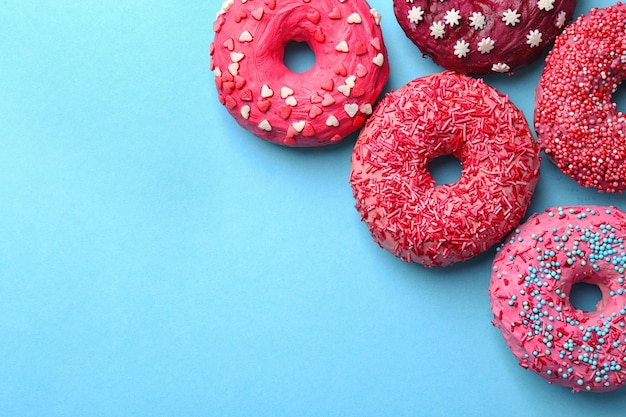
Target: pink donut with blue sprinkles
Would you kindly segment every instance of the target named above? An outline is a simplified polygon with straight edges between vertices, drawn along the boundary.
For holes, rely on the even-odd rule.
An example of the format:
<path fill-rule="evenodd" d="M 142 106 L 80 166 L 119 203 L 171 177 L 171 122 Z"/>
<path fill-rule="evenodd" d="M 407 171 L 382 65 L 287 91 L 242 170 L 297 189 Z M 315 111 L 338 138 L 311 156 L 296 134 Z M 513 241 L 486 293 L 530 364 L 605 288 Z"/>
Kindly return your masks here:
<path fill-rule="evenodd" d="M 575 391 L 605 392 L 617 389 L 626 384 L 626 214 L 615 207 L 582 206 L 552 208 L 532 216 L 514 232 L 500 248 L 493 262 L 489 294 L 494 318 L 493 323 L 502 333 L 507 344 L 523 368 L 531 369 L 550 383 L 568 387 Z M 594 311 L 584 311 L 573 306 L 570 297 L 572 286 L 580 281 L 599 287 L 601 298 Z"/>

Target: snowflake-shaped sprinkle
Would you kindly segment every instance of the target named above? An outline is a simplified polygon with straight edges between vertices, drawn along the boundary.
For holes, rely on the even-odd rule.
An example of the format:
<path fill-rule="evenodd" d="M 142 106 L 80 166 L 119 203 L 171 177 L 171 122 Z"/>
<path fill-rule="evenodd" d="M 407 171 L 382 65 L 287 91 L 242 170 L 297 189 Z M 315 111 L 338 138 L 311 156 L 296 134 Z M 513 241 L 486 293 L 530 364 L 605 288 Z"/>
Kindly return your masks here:
<path fill-rule="evenodd" d="M 424 10 L 420 7 L 416 7 L 414 6 L 408 13 L 408 18 L 411 23 L 413 23 L 417 24 L 421 21 L 423 20 Z"/>
<path fill-rule="evenodd" d="M 494 64 L 492 67 L 492 71 L 500 73 L 504 73 L 509 71 L 511 69 L 510 68 L 507 64 L 499 62 L 499 63 Z"/>
<path fill-rule="evenodd" d="M 452 27 L 460 25 L 461 16 L 459 11 L 453 8 L 453 9 L 447 11 L 444 18 L 445 19 L 445 23 Z"/>
<path fill-rule="evenodd" d="M 477 44 L 478 48 L 478 51 L 482 54 L 490 53 L 494 48 L 495 42 L 489 37 L 485 38 L 484 38 Z"/>
<path fill-rule="evenodd" d="M 554 4 L 555 0 L 538 0 L 537 4 L 540 10 L 549 11 L 550 11 L 554 8 Z"/>
<path fill-rule="evenodd" d="M 565 25 L 566 21 L 566 13 L 565 11 L 561 11 L 558 15 L 556 21 L 555 20 L 555 24 L 558 28 L 562 28 Z"/>
<path fill-rule="evenodd" d="M 414 2 L 414 0 L 406 0 L 407 3 L 409 3 L 413 4 Z"/>
<path fill-rule="evenodd" d="M 445 25 L 442 21 L 438 21 L 433 23 L 430 27 L 430 35 L 434 37 L 436 39 L 442 39 L 445 33 Z"/>
<path fill-rule="evenodd" d="M 480 12 L 473 12 L 471 17 L 469 18 L 470 24 L 474 29 L 479 30 L 484 28 L 486 21 L 485 16 Z"/>
<path fill-rule="evenodd" d="M 465 57 L 469 54 L 470 50 L 469 46 L 471 46 L 466 41 L 461 39 L 461 40 L 457 41 L 454 47 L 454 55 L 455 55 L 459 58 L 463 58 Z"/>
<path fill-rule="evenodd" d="M 537 47 L 542 41 L 542 33 L 537 30 L 531 30 L 527 35 L 527 44 L 529 44 L 531 48 Z"/>
<path fill-rule="evenodd" d="M 521 16 L 518 12 L 517 14 L 517 9 L 512 11 L 509 7 L 509 9 L 503 13 L 502 21 L 504 21 L 506 25 L 514 26 L 520 22 L 520 18 Z"/>

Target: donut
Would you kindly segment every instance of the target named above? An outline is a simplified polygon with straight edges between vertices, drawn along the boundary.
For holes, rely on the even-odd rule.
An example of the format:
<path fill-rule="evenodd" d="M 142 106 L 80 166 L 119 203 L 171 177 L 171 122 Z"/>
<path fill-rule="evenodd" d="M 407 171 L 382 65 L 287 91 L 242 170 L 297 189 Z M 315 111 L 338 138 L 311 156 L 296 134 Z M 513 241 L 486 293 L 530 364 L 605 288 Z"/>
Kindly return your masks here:
<path fill-rule="evenodd" d="M 493 263 L 489 294 L 494 319 L 493 323 L 502 333 L 506 342 L 522 367 L 534 371 L 551 383 L 571 388 L 575 391 L 601 392 L 614 390 L 626 383 L 626 251 L 625 247 L 626 227 L 626 214 L 615 207 L 583 206 L 551 208 L 540 214 L 535 214 L 513 232 L 497 253 Z M 594 311 L 579 310 L 572 305 L 569 297 L 573 284 L 583 282 L 597 286 L 603 294 Z"/>
<path fill-rule="evenodd" d="M 448 71 L 416 79 L 383 98 L 359 135 L 352 154 L 350 178 L 356 207 L 376 243 L 401 259 L 427 266 L 448 266 L 481 253 L 500 241 L 521 220 L 529 203 L 539 176 L 539 151 L 522 112 L 513 105 L 507 97 L 478 79 Z M 456 183 L 437 185 L 428 170 L 428 164 L 438 156 L 451 155 L 460 160 L 462 167 L 461 177 Z"/>
<path fill-rule="evenodd" d="M 600 192 L 621 193 L 626 187 L 626 117 L 610 99 L 626 75 L 626 4 L 618 3 L 616 5 L 600 9 L 593 9 L 586 15 L 581 16 L 574 22 L 556 39 L 554 47 L 547 56 L 545 67 L 536 90 L 535 101 L 534 123 L 540 146 L 561 171 L 575 180 L 582 186 L 596 189 Z"/>
<path fill-rule="evenodd" d="M 536 60 L 547 46 L 551 44 L 572 17 L 576 4 L 576 0 L 507 0 L 503 1 L 433 0 L 394 0 L 394 12 L 399 24 L 407 36 L 426 56 L 430 56 L 435 63 L 447 69 L 466 74 L 509 73 L 521 66 Z"/>
<path fill-rule="evenodd" d="M 215 77 L 219 100 L 238 123 L 262 139 L 281 145 L 298 147 L 326 145 L 336 143 L 363 126 L 389 76 L 389 67 L 380 25 L 381 15 L 364 0 L 227 0 L 219 11 L 214 24 L 215 37 L 210 47 L 211 67 Z M 305 42 L 315 55 L 315 64 L 304 73 L 293 72 L 284 63 L 285 47 L 291 42 Z"/>

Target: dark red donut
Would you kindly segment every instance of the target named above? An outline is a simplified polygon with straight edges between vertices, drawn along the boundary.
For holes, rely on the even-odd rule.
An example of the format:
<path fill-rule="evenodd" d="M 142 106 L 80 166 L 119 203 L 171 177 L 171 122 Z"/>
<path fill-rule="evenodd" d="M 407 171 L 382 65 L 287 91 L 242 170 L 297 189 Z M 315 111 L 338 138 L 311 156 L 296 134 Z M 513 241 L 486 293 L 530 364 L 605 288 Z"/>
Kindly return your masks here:
<path fill-rule="evenodd" d="M 394 10 L 397 20 L 409 39 L 418 46 L 425 55 L 430 56 L 435 63 L 445 68 L 466 74 L 485 74 L 493 72 L 503 73 L 510 72 L 537 59 L 543 51 L 561 31 L 572 17 L 576 4 L 576 0 L 505 0 L 501 1 L 481 0 L 472 1 L 464 0 L 394 0 Z"/>
<path fill-rule="evenodd" d="M 215 73 L 219 100 L 239 124 L 264 140 L 287 146 L 319 146 L 338 142 L 364 124 L 389 75 L 389 68 L 380 25 L 380 14 L 363 0 L 340 1 L 332 0 L 228 0 L 223 4 L 214 24 L 215 38 L 211 45 L 211 70 Z M 297 73 L 286 67 L 283 61 L 286 46 L 291 41 L 306 42 L 315 55 L 316 61 L 312 68 L 303 73 Z"/>

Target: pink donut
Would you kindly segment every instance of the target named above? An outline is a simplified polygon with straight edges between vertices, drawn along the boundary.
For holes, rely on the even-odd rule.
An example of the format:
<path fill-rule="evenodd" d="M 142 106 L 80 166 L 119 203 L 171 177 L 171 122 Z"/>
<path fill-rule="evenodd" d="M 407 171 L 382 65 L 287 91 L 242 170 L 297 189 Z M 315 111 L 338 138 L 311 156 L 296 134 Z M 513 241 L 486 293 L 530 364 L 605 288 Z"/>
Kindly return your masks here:
<path fill-rule="evenodd" d="M 582 16 L 564 30 L 555 42 L 555 46 L 548 55 L 545 67 L 537 88 L 534 122 L 540 145 L 559 169 L 585 187 L 597 188 L 601 192 L 622 192 L 626 187 L 626 117 L 610 99 L 626 75 L 626 4 L 617 3 L 617 5 L 601 9 L 592 9 L 586 16 Z"/>
<path fill-rule="evenodd" d="M 533 215 L 511 235 L 508 241 L 501 247 L 494 260 L 489 291 L 495 326 L 500 329 L 508 345 L 523 367 L 534 371 L 551 383 L 569 387 L 576 391 L 610 391 L 626 384 L 626 252 L 624 239 L 626 235 L 626 214 L 614 207 L 571 207 L 549 208 L 545 213 Z M 569 300 L 570 289 L 577 281 L 595 284 L 601 290 L 602 298 L 594 311 L 588 312 L 576 309 Z"/>
<path fill-rule="evenodd" d="M 318 146 L 336 143 L 362 126 L 369 115 L 390 73 L 380 25 L 380 14 L 363 0 L 339 1 L 333 0 L 229 0 L 223 4 L 214 24 L 215 37 L 211 45 L 211 68 L 214 73 L 220 101 L 239 124 L 264 140 L 287 146 Z M 303 73 L 296 73 L 287 68 L 283 62 L 285 47 L 291 41 L 306 42 L 315 55 L 316 61 L 312 68 Z"/>
<path fill-rule="evenodd" d="M 383 98 L 357 139 L 353 152 L 350 179 L 358 211 L 369 229 L 375 242 L 403 260 L 420 263 L 425 266 L 446 266 L 472 257 L 488 249 L 519 223 L 525 212 L 539 177 L 539 152 L 524 116 L 507 98 L 480 80 L 447 71 L 417 79 Z M 452 155 L 462 162 L 462 175 L 456 183 L 437 186 L 428 169 L 428 163 L 442 155 Z"/>
<path fill-rule="evenodd" d="M 571 18 L 576 5 L 576 0 L 506 0 L 502 1 L 434 0 L 394 0 L 394 9 L 397 20 L 407 36 L 426 55 L 431 57 L 435 63 L 445 68 L 467 74 L 486 74 L 492 72 L 508 72 L 537 59 L 541 53 L 553 40 Z"/>

